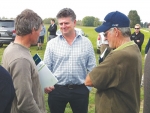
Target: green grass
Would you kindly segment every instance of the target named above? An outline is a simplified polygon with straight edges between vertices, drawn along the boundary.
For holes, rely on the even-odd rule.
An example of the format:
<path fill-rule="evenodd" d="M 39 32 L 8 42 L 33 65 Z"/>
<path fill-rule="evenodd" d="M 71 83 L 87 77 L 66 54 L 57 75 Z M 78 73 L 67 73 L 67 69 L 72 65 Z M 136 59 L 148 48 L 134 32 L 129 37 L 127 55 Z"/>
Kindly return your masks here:
<path fill-rule="evenodd" d="M 96 52 L 96 46 L 97 34 L 94 30 L 94 27 L 89 27 L 77 26 L 78 28 L 82 28 L 82 29 L 85 33 L 86 35 L 87 33 L 88 37 L 91 41 L 93 45 L 95 53 L 95 55 L 97 59 L 98 62 L 98 56 L 99 56 Z M 88 105 L 89 112 L 87 113 L 94 113 L 95 111 L 95 95 L 96 89 L 93 88 L 91 92 L 90 91 L 89 102 L 89 107 Z M 32 55 L 36 54 L 37 53 L 39 54 L 41 58 L 43 58 L 46 45 L 47 35 L 47 33 L 46 33 L 44 42 L 43 46 L 43 50 L 38 50 L 38 51 L 36 50 L 37 46 L 31 46 L 30 50 Z M 144 53 L 145 47 L 150 36 L 150 33 L 149 32 L 145 32 L 141 31 L 144 33 L 145 37 L 144 42 L 142 48 L 142 54 L 143 68 L 144 66 Z M 141 89 L 141 108 L 140 113 L 142 113 L 143 104 L 143 100 L 144 96 L 143 87 Z M 2 59 L 3 52 L 7 45 L 5 45 L 1 48 L 0 49 L 0 63 Z M 43 95 L 45 96 L 46 110 L 47 108 L 48 113 L 50 113 L 48 106 L 47 99 L 48 98 L 47 94 Z M 72 113 L 72 112 L 69 105 L 68 104 L 65 110 L 65 113 Z M 49 26 L 49 25 L 45 25 L 46 27 L 47 30 Z M 133 33 L 133 28 L 132 31 Z"/>

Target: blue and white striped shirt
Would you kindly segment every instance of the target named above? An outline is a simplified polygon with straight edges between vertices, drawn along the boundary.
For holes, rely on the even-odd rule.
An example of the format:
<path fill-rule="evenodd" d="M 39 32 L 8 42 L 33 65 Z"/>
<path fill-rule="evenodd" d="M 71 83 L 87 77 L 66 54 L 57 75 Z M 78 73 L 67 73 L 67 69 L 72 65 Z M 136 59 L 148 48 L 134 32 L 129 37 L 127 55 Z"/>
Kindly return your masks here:
<path fill-rule="evenodd" d="M 56 77 L 58 79 L 58 83 L 56 83 L 60 85 L 73 84 L 83 84 L 85 80 L 87 73 L 93 69 L 96 65 L 96 61 L 94 52 L 93 47 L 89 39 L 83 36 L 79 35 L 77 35 L 72 44 L 73 45 L 69 45 L 66 40 L 62 35 L 60 35 L 53 39 L 48 42 L 46 48 L 44 56 L 44 62 Z"/>

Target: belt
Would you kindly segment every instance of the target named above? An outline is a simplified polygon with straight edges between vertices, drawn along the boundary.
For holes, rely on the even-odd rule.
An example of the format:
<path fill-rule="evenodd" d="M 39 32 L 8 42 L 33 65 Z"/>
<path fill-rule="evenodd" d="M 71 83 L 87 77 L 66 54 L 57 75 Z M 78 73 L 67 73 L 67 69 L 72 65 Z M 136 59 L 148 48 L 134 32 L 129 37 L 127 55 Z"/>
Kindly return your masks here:
<path fill-rule="evenodd" d="M 65 87 L 69 89 L 74 89 L 85 85 L 83 84 L 79 84 L 81 85 L 75 84 L 67 84 L 65 85 L 55 85 L 53 86 L 60 87 Z"/>

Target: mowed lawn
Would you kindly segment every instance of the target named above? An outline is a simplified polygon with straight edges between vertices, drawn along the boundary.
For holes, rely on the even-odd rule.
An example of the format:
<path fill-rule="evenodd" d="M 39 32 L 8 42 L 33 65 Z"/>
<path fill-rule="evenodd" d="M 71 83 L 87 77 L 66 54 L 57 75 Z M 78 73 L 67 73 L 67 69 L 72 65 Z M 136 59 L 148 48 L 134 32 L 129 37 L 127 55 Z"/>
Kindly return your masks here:
<path fill-rule="evenodd" d="M 87 33 L 88 37 L 91 41 L 92 42 L 95 53 L 95 55 L 98 62 L 98 58 L 99 56 L 96 52 L 96 46 L 97 34 L 94 30 L 94 27 L 89 27 L 77 26 L 78 28 L 82 28 L 82 29 L 85 33 L 86 35 Z M 93 88 L 91 92 L 90 91 L 89 102 L 89 112 L 87 113 L 94 113 L 95 111 L 95 95 L 96 89 Z M 36 50 L 37 46 L 31 46 L 30 50 L 32 55 L 36 54 L 37 52 L 41 57 L 42 58 L 43 58 L 46 45 L 47 41 L 46 43 L 47 39 L 47 34 L 46 32 L 45 39 L 43 46 L 43 50 L 38 50 L 38 51 Z M 145 47 L 150 36 L 150 33 L 149 32 L 141 31 L 144 33 L 145 37 L 144 42 L 142 48 L 142 52 L 143 68 L 144 66 L 144 53 Z M 143 93 L 144 95 L 143 91 L 143 87 L 141 87 L 141 108 L 140 113 L 142 113 L 143 109 L 143 97 L 144 99 Z M 0 49 L 0 63 L 1 63 L 3 52 L 7 45 L 5 45 L 1 48 Z M 47 102 L 48 95 L 46 94 L 45 93 L 45 98 L 46 108 L 48 112 L 49 113 L 50 113 Z M 68 104 L 65 110 L 65 113 L 72 113 L 72 112 L 69 105 Z M 45 25 L 46 27 L 47 30 L 49 26 L 49 25 Z M 134 30 L 135 29 L 131 29 L 133 33 Z"/>

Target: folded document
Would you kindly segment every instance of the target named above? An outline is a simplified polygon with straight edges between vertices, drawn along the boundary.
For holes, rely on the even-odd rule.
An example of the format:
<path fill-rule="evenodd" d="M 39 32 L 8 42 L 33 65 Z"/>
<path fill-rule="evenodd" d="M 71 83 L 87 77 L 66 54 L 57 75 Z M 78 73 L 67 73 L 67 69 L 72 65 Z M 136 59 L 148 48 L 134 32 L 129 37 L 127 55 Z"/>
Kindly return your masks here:
<path fill-rule="evenodd" d="M 35 54 L 33 57 L 34 60 L 38 71 L 39 77 L 40 82 L 43 93 L 44 91 L 45 86 L 46 87 L 53 86 L 58 82 L 57 78 L 55 77 L 49 69 L 44 63 L 41 59 L 38 54 Z"/>

